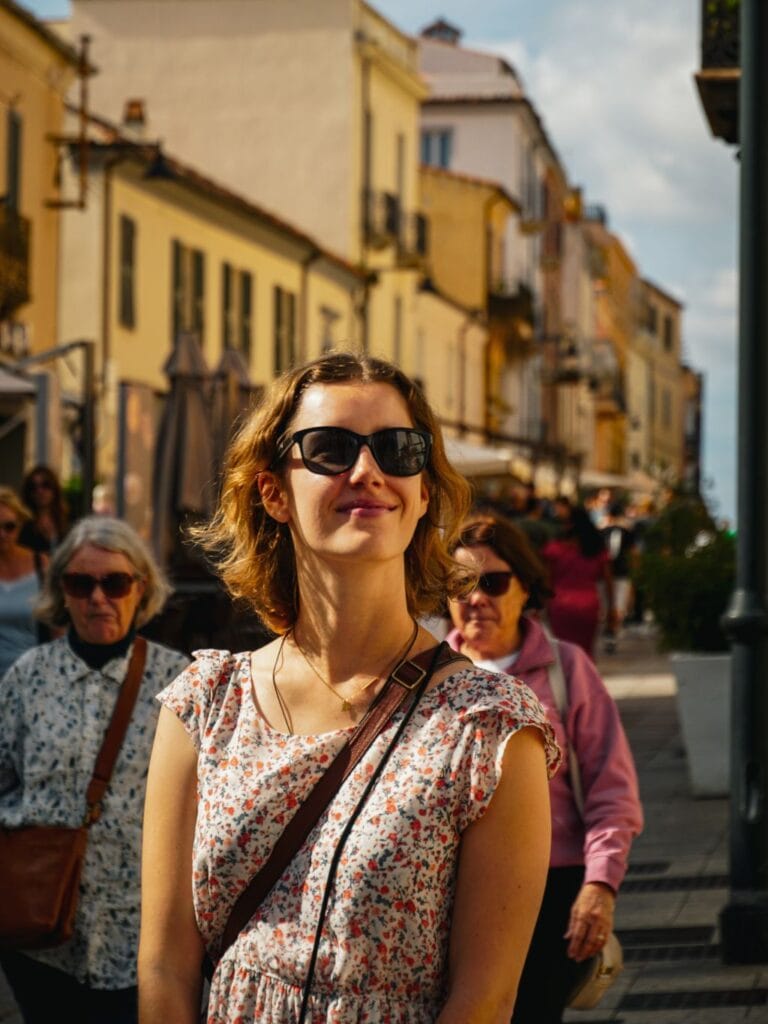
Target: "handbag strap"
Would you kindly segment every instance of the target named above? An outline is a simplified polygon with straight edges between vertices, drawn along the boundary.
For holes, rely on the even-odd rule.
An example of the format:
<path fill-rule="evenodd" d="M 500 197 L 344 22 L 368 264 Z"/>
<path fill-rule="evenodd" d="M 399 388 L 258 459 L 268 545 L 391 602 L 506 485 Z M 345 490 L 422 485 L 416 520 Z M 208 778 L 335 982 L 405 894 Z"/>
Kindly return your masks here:
<path fill-rule="evenodd" d="M 146 658 L 147 643 L 144 637 L 136 635 L 129 664 L 116 701 L 109 724 L 103 739 L 96 761 L 94 771 L 86 792 L 87 806 L 83 824 L 87 828 L 101 817 L 102 810 L 102 801 L 106 790 L 133 711 L 143 675 Z"/>
<path fill-rule="evenodd" d="M 399 663 L 351 736 L 322 775 L 282 832 L 268 858 L 240 895 L 233 906 L 222 935 L 219 957 L 230 947 L 293 859 L 344 782 L 401 705 L 409 699 L 420 684 L 425 684 L 435 671 L 452 662 L 466 659 L 443 642 Z"/>
<path fill-rule="evenodd" d="M 584 812 L 583 790 L 577 755 L 567 729 L 568 692 L 559 651 L 559 643 L 554 637 L 546 634 L 555 660 L 548 667 L 548 675 L 550 687 L 553 695 L 556 707 L 561 718 L 566 735 L 571 786 L 574 799 L 580 815 L 583 820 Z"/>

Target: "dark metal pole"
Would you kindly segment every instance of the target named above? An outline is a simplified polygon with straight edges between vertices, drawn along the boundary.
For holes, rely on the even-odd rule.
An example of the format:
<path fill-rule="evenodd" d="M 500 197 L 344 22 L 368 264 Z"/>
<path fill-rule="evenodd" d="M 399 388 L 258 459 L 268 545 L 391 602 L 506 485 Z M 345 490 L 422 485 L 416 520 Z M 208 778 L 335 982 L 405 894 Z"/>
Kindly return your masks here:
<path fill-rule="evenodd" d="M 765 281 L 768 265 L 768 64 L 768 9 L 763 0 L 741 0 L 741 42 L 740 131 L 741 155 L 740 224 L 739 411 L 737 583 L 723 623 L 732 639 L 732 714 L 730 868 L 730 895 L 720 917 L 723 959 L 727 963 L 768 963 L 768 638 L 766 604 L 768 577 L 768 362 L 768 298 Z"/>
<path fill-rule="evenodd" d="M 83 515 L 89 514 L 91 510 L 94 486 L 96 478 L 96 448 L 95 444 L 96 418 L 94 348 L 92 342 L 83 342 L 83 382 L 82 405 L 82 428 L 83 432 L 82 455 L 83 459 L 82 472 L 83 499 L 82 508 Z"/>

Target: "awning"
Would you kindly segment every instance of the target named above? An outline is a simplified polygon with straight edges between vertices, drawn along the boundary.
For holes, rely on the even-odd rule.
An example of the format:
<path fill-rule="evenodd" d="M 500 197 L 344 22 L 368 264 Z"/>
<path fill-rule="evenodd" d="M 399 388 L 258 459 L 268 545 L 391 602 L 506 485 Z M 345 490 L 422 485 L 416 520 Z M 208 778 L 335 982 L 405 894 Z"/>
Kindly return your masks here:
<path fill-rule="evenodd" d="M 468 476 L 507 475 L 511 470 L 512 460 L 516 458 L 516 454 L 510 449 L 479 444 L 456 438 L 445 438 L 446 456 L 457 471 Z"/>
<path fill-rule="evenodd" d="M 580 473 L 579 482 L 580 487 L 614 488 L 642 494 L 652 495 L 662 486 L 661 482 L 642 471 L 637 470 L 627 475 L 615 474 L 594 470 L 585 469 Z"/>
<path fill-rule="evenodd" d="M 37 389 L 34 383 L 28 379 L 17 374 L 11 373 L 0 367 L 0 396 L 20 397 L 36 395 Z"/>

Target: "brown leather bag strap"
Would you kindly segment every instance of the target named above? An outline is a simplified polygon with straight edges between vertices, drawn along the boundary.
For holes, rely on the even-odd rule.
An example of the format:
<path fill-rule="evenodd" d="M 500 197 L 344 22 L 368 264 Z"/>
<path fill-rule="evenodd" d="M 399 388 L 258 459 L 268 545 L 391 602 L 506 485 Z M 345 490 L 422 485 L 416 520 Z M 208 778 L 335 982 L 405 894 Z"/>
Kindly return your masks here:
<path fill-rule="evenodd" d="M 346 779 L 399 708 L 411 698 L 418 686 L 430 676 L 440 668 L 454 661 L 467 659 L 455 652 L 444 642 L 398 664 L 349 739 L 320 778 L 280 835 L 268 858 L 240 895 L 233 906 L 223 932 L 219 953 L 220 958 L 232 944 L 296 855 Z"/>
<path fill-rule="evenodd" d="M 94 770 L 86 794 L 87 808 L 83 824 L 88 827 L 101 816 L 101 804 L 131 718 L 143 676 L 146 659 L 147 643 L 144 637 L 136 635 L 129 664 L 114 707 L 110 722 L 103 739 L 96 761 Z"/>

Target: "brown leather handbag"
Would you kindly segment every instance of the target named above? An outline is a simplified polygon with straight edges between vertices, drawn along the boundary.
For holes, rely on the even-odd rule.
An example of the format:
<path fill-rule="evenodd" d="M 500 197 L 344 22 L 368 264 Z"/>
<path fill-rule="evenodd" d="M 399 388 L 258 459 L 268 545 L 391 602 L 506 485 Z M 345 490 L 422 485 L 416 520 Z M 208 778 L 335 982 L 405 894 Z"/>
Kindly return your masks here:
<path fill-rule="evenodd" d="M 136 636 L 130 662 L 99 752 L 86 795 L 87 807 L 83 823 L 78 827 L 30 826 L 14 829 L 0 829 L 0 950 L 50 948 L 66 942 L 72 936 L 79 894 L 80 881 L 90 825 L 100 818 L 103 799 L 131 717 L 143 675 L 146 656 L 146 639 Z"/>

